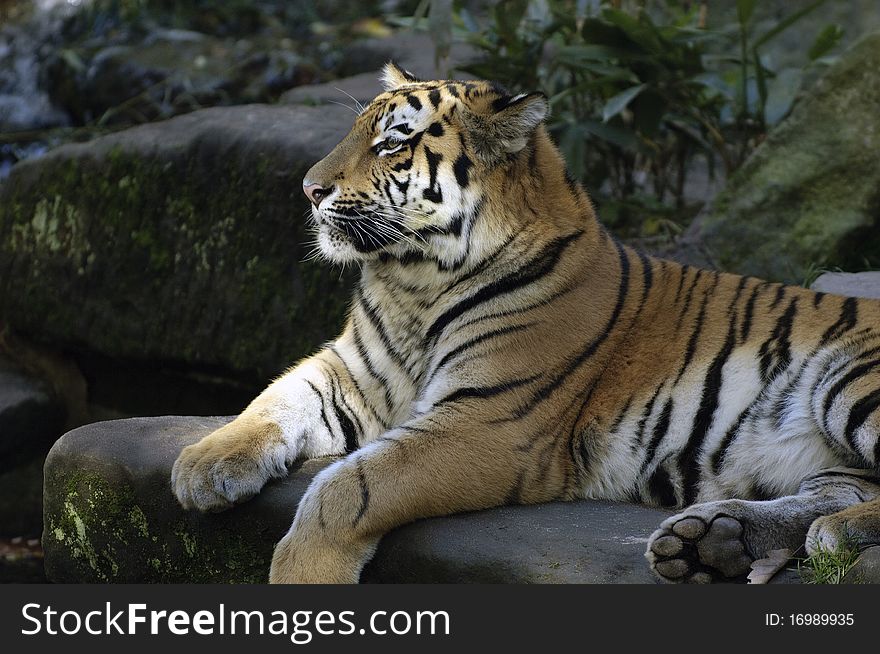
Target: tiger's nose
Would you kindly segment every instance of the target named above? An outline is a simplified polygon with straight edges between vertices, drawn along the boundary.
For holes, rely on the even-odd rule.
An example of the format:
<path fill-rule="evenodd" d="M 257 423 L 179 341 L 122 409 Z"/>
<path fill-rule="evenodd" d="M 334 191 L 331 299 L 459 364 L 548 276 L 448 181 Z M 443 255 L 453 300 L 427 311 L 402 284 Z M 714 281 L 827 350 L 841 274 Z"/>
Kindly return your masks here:
<path fill-rule="evenodd" d="M 313 205 L 317 208 L 322 200 L 329 195 L 332 190 L 332 186 L 330 189 L 325 189 L 319 184 L 314 183 L 310 184 L 304 182 L 303 187 L 303 191 Z"/>

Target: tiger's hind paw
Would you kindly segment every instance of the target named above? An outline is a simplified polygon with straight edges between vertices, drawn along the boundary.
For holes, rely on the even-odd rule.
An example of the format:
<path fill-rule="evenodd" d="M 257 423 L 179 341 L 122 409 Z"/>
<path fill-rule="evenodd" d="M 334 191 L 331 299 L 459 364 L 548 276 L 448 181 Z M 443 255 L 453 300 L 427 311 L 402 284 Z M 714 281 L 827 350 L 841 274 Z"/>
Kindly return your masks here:
<path fill-rule="evenodd" d="M 650 538 L 645 555 L 655 573 L 665 581 L 673 583 L 702 583 L 743 581 L 756 557 L 750 553 L 743 538 L 744 526 L 740 520 L 720 511 L 705 511 L 710 505 L 695 505 L 684 512 L 666 519 Z"/>

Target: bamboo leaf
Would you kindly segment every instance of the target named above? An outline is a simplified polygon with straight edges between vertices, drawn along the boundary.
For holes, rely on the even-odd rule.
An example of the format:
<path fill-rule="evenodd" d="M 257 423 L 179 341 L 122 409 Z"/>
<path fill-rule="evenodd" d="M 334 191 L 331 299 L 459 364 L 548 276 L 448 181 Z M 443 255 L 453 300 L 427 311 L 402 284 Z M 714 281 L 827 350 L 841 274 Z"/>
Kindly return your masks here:
<path fill-rule="evenodd" d="M 820 33 L 808 52 L 809 61 L 816 61 L 825 55 L 839 43 L 844 33 L 843 28 L 839 25 L 833 24 L 825 27 Z"/>
<path fill-rule="evenodd" d="M 603 122 L 607 122 L 626 108 L 628 104 L 642 92 L 648 85 L 643 83 L 636 86 L 631 87 L 612 97 L 608 100 L 603 108 L 603 114 L 602 116 Z"/>
<path fill-rule="evenodd" d="M 740 24 L 744 27 L 749 21 L 754 11 L 756 4 L 756 0 L 737 0 L 736 4 L 737 12 L 737 16 Z"/>
<path fill-rule="evenodd" d="M 756 40 L 752 47 L 755 50 L 781 33 L 823 4 L 827 0 L 815 0 L 802 9 L 788 16 L 775 25 L 774 27 Z"/>

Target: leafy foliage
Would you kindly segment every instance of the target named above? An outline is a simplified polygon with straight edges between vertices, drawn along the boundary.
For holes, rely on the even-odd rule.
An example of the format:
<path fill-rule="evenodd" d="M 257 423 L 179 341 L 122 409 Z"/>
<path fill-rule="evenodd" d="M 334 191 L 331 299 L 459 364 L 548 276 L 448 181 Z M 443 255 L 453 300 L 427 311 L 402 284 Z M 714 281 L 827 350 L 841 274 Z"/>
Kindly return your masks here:
<path fill-rule="evenodd" d="M 503 83 L 515 91 L 541 89 L 548 95 L 554 112 L 549 126 L 574 175 L 584 180 L 603 202 L 603 217 L 615 226 L 644 236 L 680 228 L 671 216 L 685 205 L 685 185 L 695 157 L 706 157 L 712 175 L 719 161 L 727 174 L 738 167 L 771 126 L 788 114 L 808 69 L 826 62 L 824 58 L 843 35 L 838 25 L 823 29 L 812 44 L 804 44 L 809 63 L 799 68 L 772 69 L 762 51 L 773 40 L 825 1 L 815 0 L 804 4 L 764 33 L 754 34 L 756 0 L 736 0 L 736 21 L 713 28 L 707 27 L 708 4 L 678 0 L 630 3 L 591 0 L 501 0 L 490 7 L 488 20 L 480 22 L 462 6 L 454 13 L 457 32 L 480 50 L 483 58 L 464 68 L 467 72 Z"/>

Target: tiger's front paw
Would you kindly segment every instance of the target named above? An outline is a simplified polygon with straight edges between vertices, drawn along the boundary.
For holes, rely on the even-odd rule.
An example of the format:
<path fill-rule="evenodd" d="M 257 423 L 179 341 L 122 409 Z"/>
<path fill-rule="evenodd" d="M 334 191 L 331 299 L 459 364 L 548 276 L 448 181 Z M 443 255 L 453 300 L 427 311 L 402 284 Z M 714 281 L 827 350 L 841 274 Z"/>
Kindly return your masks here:
<path fill-rule="evenodd" d="M 186 509 L 194 508 L 203 511 L 219 511 L 250 498 L 257 494 L 269 479 L 285 474 L 288 448 L 282 436 L 280 427 L 272 423 L 255 421 L 240 417 L 209 435 L 197 443 L 184 448 L 173 466 L 171 481 L 173 491 L 181 505 Z"/>

